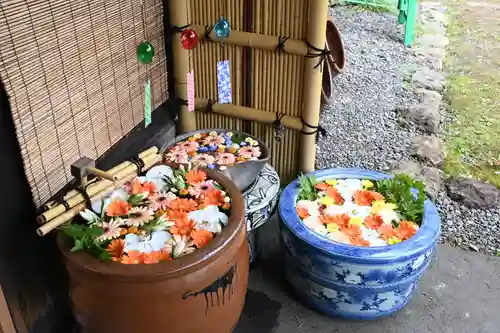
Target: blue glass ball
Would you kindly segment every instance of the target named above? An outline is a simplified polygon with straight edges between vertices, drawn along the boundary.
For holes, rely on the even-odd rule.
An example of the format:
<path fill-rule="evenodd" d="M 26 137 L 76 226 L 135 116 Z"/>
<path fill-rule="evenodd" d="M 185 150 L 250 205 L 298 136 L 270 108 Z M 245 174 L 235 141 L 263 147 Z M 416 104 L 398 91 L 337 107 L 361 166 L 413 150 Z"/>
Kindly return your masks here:
<path fill-rule="evenodd" d="M 230 36 L 231 32 L 231 27 L 228 21 L 228 20 L 223 17 L 221 17 L 215 24 L 213 29 L 216 37 L 218 39 L 226 39 Z"/>
<path fill-rule="evenodd" d="M 201 153 L 205 153 L 208 152 L 209 148 L 208 150 L 208 147 L 205 147 L 203 146 L 199 148 L 199 152 Z"/>
<path fill-rule="evenodd" d="M 215 169 L 216 166 L 214 164 L 210 164 L 206 166 L 210 169 Z"/>
<path fill-rule="evenodd" d="M 212 152 L 217 150 L 217 146 L 215 145 L 211 145 L 213 144 L 209 145 L 208 150 Z"/>

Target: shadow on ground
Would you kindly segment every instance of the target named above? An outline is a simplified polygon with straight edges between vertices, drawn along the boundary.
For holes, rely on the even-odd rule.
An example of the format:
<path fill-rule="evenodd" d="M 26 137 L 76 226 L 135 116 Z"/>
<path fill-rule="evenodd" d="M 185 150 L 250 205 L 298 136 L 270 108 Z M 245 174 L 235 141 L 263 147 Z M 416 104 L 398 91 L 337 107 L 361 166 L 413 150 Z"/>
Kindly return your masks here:
<path fill-rule="evenodd" d="M 279 253 L 278 234 L 278 221 L 274 219 L 262 227 L 260 240 L 262 252 L 260 257 L 250 274 L 249 289 L 243 315 L 234 333 L 292 333 L 296 332 L 333 333 L 479 333 L 499 333 L 500 319 L 498 315 L 498 304 L 500 304 L 500 258 L 489 257 L 452 248 L 444 245 L 440 245 L 431 267 L 422 279 L 421 284 L 412 301 L 398 313 L 388 318 L 369 322 L 354 322 L 335 319 L 320 315 L 296 302 L 282 278 L 282 259 Z"/>

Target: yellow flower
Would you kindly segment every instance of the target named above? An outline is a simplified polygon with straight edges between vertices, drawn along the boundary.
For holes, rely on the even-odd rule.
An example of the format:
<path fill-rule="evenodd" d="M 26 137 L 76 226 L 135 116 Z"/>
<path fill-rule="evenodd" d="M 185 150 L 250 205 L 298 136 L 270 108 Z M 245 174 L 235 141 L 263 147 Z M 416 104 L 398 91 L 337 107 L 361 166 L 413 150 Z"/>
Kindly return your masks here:
<path fill-rule="evenodd" d="M 369 180 L 362 180 L 361 185 L 362 183 L 362 185 L 365 189 L 369 189 L 373 187 L 374 186 L 373 182 L 372 182 Z"/>
<path fill-rule="evenodd" d="M 329 180 L 325 180 L 325 183 L 332 186 L 336 186 L 338 183 L 339 182 L 335 179 L 327 179 Z"/>
<path fill-rule="evenodd" d="M 201 134 L 197 133 L 193 135 L 193 138 L 198 139 L 202 138 L 201 137 Z"/>
<path fill-rule="evenodd" d="M 362 226 L 363 224 L 363 219 L 360 217 L 351 217 L 349 223 L 351 225 L 355 225 Z"/>
<path fill-rule="evenodd" d="M 210 133 L 209 131 L 209 136 L 213 137 L 217 136 L 217 132 L 213 131 L 211 131 Z"/>
<path fill-rule="evenodd" d="M 244 140 L 244 141 L 248 143 L 250 143 L 254 140 L 252 138 L 248 137 Z"/>
<path fill-rule="evenodd" d="M 389 238 L 387 242 L 388 242 L 389 245 L 392 245 L 397 244 L 401 242 L 401 239 L 400 239 L 396 237 L 392 237 L 390 238 Z"/>
<path fill-rule="evenodd" d="M 225 134 L 229 137 L 232 137 L 233 136 L 233 132 L 228 132 Z"/>
<path fill-rule="evenodd" d="M 217 150 L 219 151 L 217 152 L 225 152 L 226 146 L 224 145 L 219 145 Z"/>
<path fill-rule="evenodd" d="M 254 140 L 253 139 L 250 143 L 251 146 L 258 146 L 259 145 L 258 141 Z"/>
<path fill-rule="evenodd" d="M 335 223 L 330 223 L 326 225 L 326 228 L 328 232 L 336 232 L 340 230 L 339 226 Z"/>
<path fill-rule="evenodd" d="M 391 203 L 387 203 L 382 200 L 372 201 L 372 208 L 371 210 L 372 214 L 377 215 L 381 213 L 383 211 L 394 211 L 397 207 L 395 204 Z"/>
<path fill-rule="evenodd" d="M 189 141 L 195 141 L 195 138 L 194 137 L 190 137 L 186 140 Z"/>
<path fill-rule="evenodd" d="M 332 198 L 328 196 L 325 196 L 318 200 L 321 205 L 330 206 L 335 204 L 335 200 Z"/>

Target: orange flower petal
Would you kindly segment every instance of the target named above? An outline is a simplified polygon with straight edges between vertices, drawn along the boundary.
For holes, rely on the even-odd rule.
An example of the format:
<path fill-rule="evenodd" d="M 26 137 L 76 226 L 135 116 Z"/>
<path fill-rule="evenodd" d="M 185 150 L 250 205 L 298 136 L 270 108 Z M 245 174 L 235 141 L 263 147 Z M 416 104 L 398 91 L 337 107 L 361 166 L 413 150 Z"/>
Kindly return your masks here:
<path fill-rule="evenodd" d="M 344 200 L 342 196 L 336 188 L 329 186 L 326 191 L 327 195 L 333 199 L 337 205 L 341 205 L 344 204 Z"/>
<path fill-rule="evenodd" d="M 108 206 L 106 210 L 106 214 L 109 216 L 120 216 L 128 214 L 130 207 L 130 206 L 126 201 L 120 200 L 113 200 Z"/>
<path fill-rule="evenodd" d="M 205 181 L 207 178 L 207 174 L 204 172 L 200 170 L 192 169 L 186 175 L 186 183 L 190 185 L 192 185 Z"/>
<path fill-rule="evenodd" d="M 124 244 L 124 240 L 122 239 L 116 239 L 111 241 L 107 248 L 107 251 L 111 257 L 116 258 L 120 258 L 123 254 Z"/>
<path fill-rule="evenodd" d="M 202 229 L 196 229 L 191 232 L 191 237 L 193 240 L 197 248 L 201 248 L 208 244 L 209 241 L 213 239 L 213 233 L 209 231 Z"/>
<path fill-rule="evenodd" d="M 418 225 L 412 222 L 408 221 L 401 221 L 396 229 L 396 231 L 401 237 L 404 240 L 408 239 L 415 235 L 418 230 Z"/>
<path fill-rule="evenodd" d="M 324 215 L 320 215 L 320 220 L 324 225 L 332 223 L 336 224 L 340 227 L 346 227 L 349 223 L 350 219 L 349 215 L 345 214 L 340 214 L 336 215 L 330 216 Z"/>
<path fill-rule="evenodd" d="M 331 186 L 325 183 L 320 183 L 315 185 L 314 184 L 314 188 L 320 191 L 325 191 L 329 188 L 331 187 Z"/>
<path fill-rule="evenodd" d="M 361 229 L 359 225 L 351 224 L 348 225 L 343 227 L 342 226 L 341 230 L 343 233 L 352 238 L 352 237 L 356 237 L 361 236 Z"/>
<path fill-rule="evenodd" d="M 359 190 L 354 193 L 354 199 L 355 203 L 361 206 L 369 206 L 373 200 L 372 197 L 368 191 Z"/>
<path fill-rule="evenodd" d="M 310 215 L 307 210 L 308 209 L 306 209 L 302 207 L 298 207 L 297 206 L 296 211 L 298 215 L 301 219 L 304 219 L 310 216 Z"/>
<path fill-rule="evenodd" d="M 364 223 L 366 227 L 371 229 L 376 230 L 380 227 L 381 227 L 383 223 L 383 219 L 380 216 L 376 215 L 370 215 L 364 219 Z"/>

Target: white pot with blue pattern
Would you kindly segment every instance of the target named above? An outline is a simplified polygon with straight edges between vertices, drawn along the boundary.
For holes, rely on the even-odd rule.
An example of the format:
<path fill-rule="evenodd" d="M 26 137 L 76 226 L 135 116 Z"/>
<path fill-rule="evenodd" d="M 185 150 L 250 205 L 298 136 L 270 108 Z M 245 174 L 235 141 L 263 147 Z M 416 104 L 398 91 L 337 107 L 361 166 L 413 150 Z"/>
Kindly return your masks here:
<path fill-rule="evenodd" d="M 253 184 L 250 187 L 246 189 L 243 195 L 245 201 L 246 209 L 245 214 L 247 223 L 248 239 L 250 254 L 250 263 L 253 263 L 259 252 L 258 241 L 258 228 L 268 221 L 270 217 L 274 214 L 277 204 L 280 185 L 279 177 L 275 169 L 268 164 L 267 163 Z"/>
<path fill-rule="evenodd" d="M 403 307 L 408 303 L 417 287 L 420 278 L 429 265 L 439 237 L 440 219 L 436 206 L 429 200 L 425 201 L 423 222 L 417 234 L 404 242 L 394 245 L 375 247 L 358 247 L 334 242 L 312 231 L 304 225 L 296 213 L 295 204 L 299 188 L 298 182 L 294 181 L 286 187 L 281 195 L 279 204 L 281 245 L 285 256 L 287 278 L 301 300 L 315 310 L 331 316 L 338 316 L 354 320 L 374 319 L 392 314 Z M 358 169 L 327 169 L 312 173 L 319 181 L 327 179 L 346 179 L 351 178 L 376 180 L 391 177 L 385 174 Z"/>

